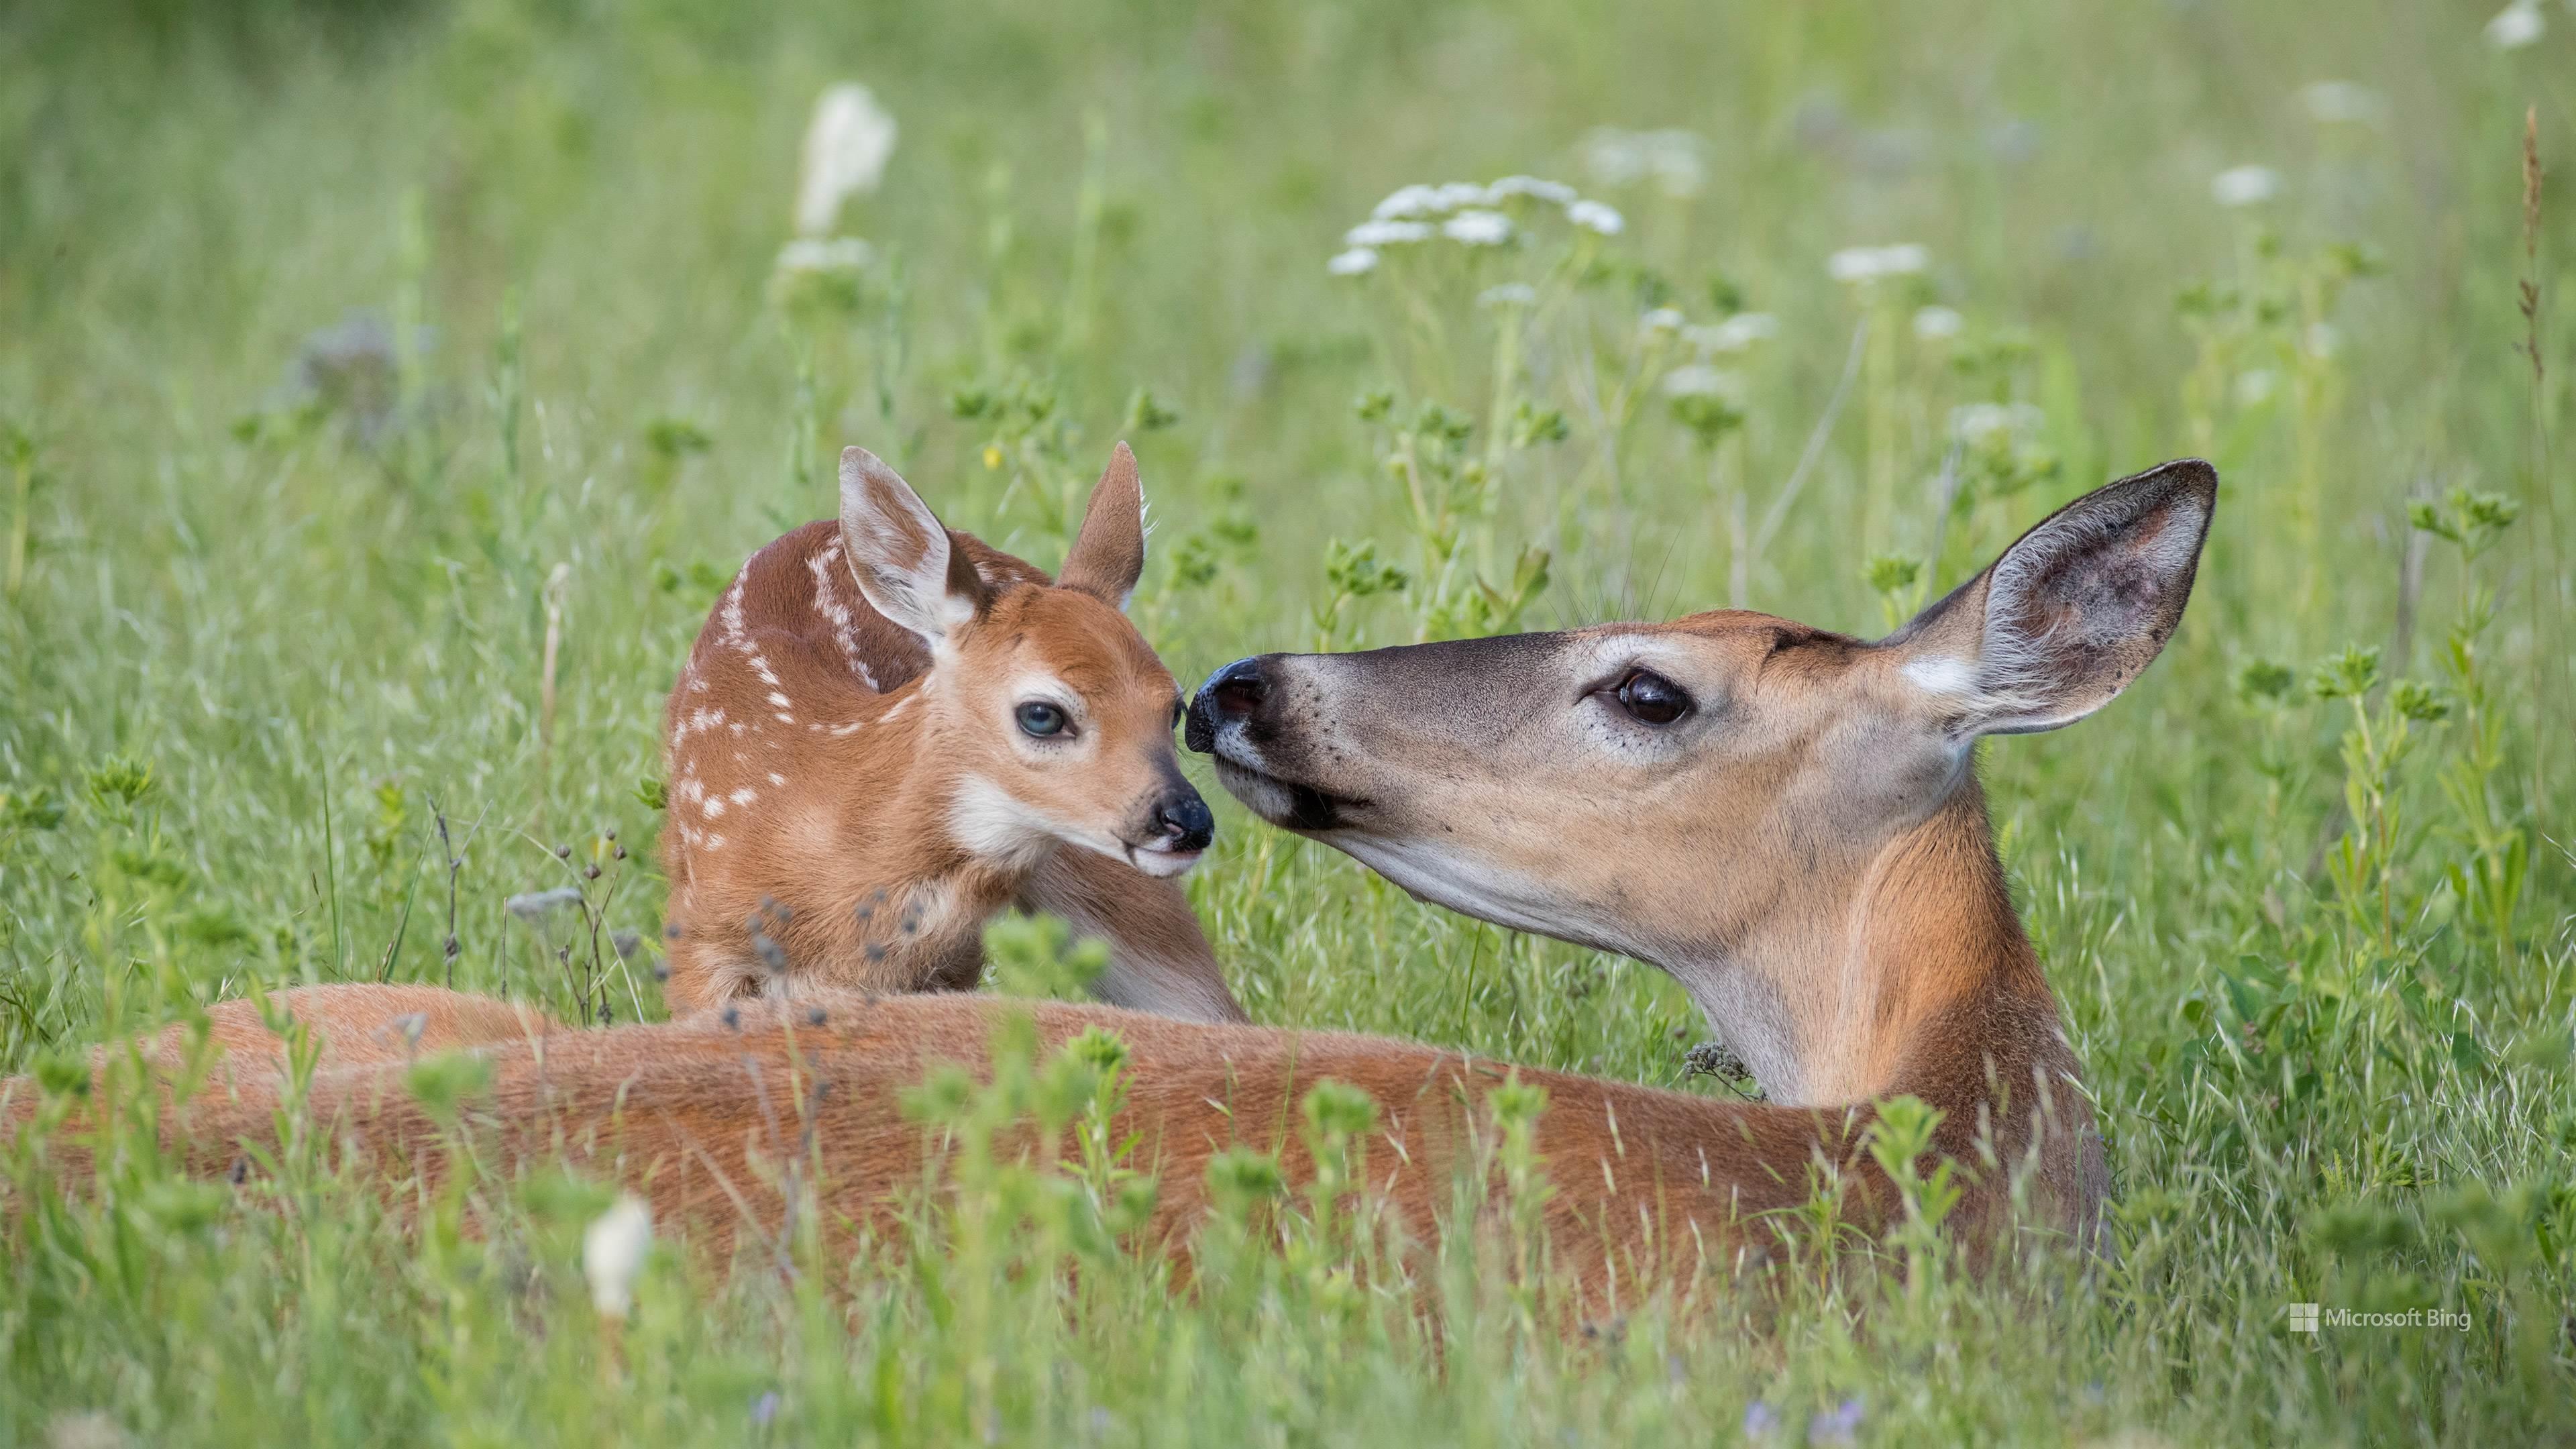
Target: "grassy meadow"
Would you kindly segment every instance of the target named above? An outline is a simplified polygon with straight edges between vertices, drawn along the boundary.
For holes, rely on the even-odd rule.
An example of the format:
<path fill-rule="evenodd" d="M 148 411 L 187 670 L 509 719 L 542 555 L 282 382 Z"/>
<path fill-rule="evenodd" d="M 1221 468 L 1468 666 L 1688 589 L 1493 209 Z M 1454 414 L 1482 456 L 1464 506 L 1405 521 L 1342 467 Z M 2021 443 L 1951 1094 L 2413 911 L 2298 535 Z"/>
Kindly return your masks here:
<path fill-rule="evenodd" d="M 2195 601 L 2165 656 L 2125 699 L 2070 732 L 1992 742 L 1983 759 L 2007 863 L 2103 1111 L 2119 1253 L 2087 1275 L 2047 1261 L 1979 1280 L 1929 1246 L 1706 1283 L 1572 1342 L 1469 1232 L 1395 1271 L 1363 1217 L 1291 1204 L 1270 1252 L 1222 1214 L 1191 1288 L 1110 1233 L 1137 1163 L 981 1164 L 916 1212 L 908 1250 L 713 1269 L 659 1240 L 622 1321 L 584 1291 L 580 1241 L 610 1190 L 542 1172 L 389 1211 L 301 1144 L 242 1191 L 173 1179 L 129 1121 L 93 1191 L 53 1192 L 33 1139 L 0 1149 L 0 1443 L 2259 1443 L 2576 1443 L 2576 766 L 2570 383 L 2576 372 L 2576 6 L 2459 4 L 1475 3 L 785 5 L 764 0 L 29 0 L 0 10 L 0 1070 L 63 1084 L 78 1052 L 256 987 L 348 980 L 444 981 L 595 1019 L 655 1018 L 661 698 L 714 597 L 751 549 L 834 506 L 831 457 L 854 441 L 891 459 L 947 521 L 1052 567 L 1114 439 L 1136 445 L 1157 527 L 1134 618 L 1184 681 L 1254 651 L 1351 647 L 1746 605 L 1874 636 L 2077 492 L 2172 456 L 2211 457 L 2224 486 Z M 1743 1085 L 1682 1072 L 1704 1025 L 1654 969 L 1465 921 L 1245 815 L 1194 764 L 1221 831 L 1189 887 L 1236 991 L 1259 1021 L 1394 1033 L 1518 1061 L 1722 1094 Z M 881 180 L 799 217 L 800 145 L 826 87 L 862 81 L 898 128 Z M 956 1120 L 997 1120 L 1046 1095 L 1041 1068 L 1010 1063 Z M 1062 976 L 1041 933 L 997 943 L 1009 987 Z M 2291 1303 L 2441 1321 L 2293 1332 Z M 1427 197 L 1400 187 L 1516 176 L 1564 184 Z M 512 911 L 511 898 L 572 885 L 580 912 Z"/>

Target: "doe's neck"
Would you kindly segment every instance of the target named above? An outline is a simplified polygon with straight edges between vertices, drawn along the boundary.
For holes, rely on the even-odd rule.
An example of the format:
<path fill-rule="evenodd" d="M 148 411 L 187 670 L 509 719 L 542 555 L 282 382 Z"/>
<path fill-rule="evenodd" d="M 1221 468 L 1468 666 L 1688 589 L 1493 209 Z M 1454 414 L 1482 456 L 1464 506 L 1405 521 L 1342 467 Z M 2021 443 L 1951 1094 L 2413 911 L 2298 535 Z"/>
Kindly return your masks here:
<path fill-rule="evenodd" d="M 1742 932 L 1722 961 L 1689 963 L 1676 972 L 1772 1101 L 1788 1105 L 1844 1105 L 1907 1091 L 1955 1111 L 1987 1096 L 1993 1083 L 2024 1075 L 2033 1062 L 2072 1068 L 2055 1001 L 2009 897 L 1980 787 L 1969 770 L 1937 808 L 1860 858 L 1840 889 L 1790 893 Z"/>

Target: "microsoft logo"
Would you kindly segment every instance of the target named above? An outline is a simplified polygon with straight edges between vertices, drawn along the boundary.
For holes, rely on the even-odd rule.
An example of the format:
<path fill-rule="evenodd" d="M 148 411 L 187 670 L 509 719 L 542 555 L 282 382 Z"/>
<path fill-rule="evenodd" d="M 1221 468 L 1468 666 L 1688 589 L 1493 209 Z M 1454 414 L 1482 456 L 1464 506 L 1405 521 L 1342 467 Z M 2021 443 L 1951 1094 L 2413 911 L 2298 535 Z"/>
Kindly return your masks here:
<path fill-rule="evenodd" d="M 2315 1303 L 2293 1303 L 2288 1305 L 2290 1331 L 2297 1333 L 2315 1334 L 2319 1332 L 2320 1322 L 2320 1306 Z"/>

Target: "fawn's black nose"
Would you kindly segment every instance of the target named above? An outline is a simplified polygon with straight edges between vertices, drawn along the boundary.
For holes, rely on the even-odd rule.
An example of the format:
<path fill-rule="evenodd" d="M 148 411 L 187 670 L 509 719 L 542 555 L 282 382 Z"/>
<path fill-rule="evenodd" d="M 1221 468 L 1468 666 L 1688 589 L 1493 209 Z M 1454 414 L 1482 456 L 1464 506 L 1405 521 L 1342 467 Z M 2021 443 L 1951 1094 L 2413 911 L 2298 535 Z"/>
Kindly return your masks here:
<path fill-rule="evenodd" d="M 1215 727 L 1222 721 L 1241 721 L 1251 716 L 1269 696 L 1269 685 L 1256 658 L 1246 658 L 1221 667 L 1205 681 L 1193 699 L 1187 718 L 1186 743 L 1191 750 L 1206 754 L 1213 749 Z"/>
<path fill-rule="evenodd" d="M 1201 796 L 1192 788 L 1164 797 L 1154 808 L 1153 823 L 1170 841 L 1169 848 L 1177 853 L 1205 850 L 1212 842 L 1215 823 L 1211 811 Z"/>

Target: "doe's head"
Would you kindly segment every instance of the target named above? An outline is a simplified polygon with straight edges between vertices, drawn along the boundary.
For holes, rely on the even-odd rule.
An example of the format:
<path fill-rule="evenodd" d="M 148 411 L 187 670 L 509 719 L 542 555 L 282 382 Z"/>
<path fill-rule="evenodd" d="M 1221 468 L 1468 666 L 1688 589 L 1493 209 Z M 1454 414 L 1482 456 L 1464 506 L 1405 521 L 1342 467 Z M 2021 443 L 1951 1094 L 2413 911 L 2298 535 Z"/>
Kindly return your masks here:
<path fill-rule="evenodd" d="M 1258 656 L 1224 667 L 1200 689 L 1188 720 L 1191 747 L 1214 755 L 1220 781 L 1267 820 L 1341 848 L 1422 897 L 1478 917 L 1668 964 L 1728 956 L 1758 923 L 1856 880 L 1884 843 L 1958 797 L 1977 737 L 2058 728 L 2096 711 L 2137 678 L 2163 647 L 2183 612 L 2216 498 L 2215 471 L 2189 459 L 2121 480 L 2071 503 L 2015 542 L 1988 568 L 1888 638 L 1872 643 L 1761 614 L 1724 610 L 1660 624 L 1621 624 L 1339 654 Z"/>
<path fill-rule="evenodd" d="M 1158 876 L 1176 875 L 1194 863 L 1212 839 L 1214 817 L 1179 769 L 1172 734 L 1182 709 L 1175 681 L 1122 611 L 1144 566 L 1143 498 L 1133 455 L 1121 442 L 1093 492 L 1083 524 L 1053 585 L 988 577 L 895 470 L 862 448 L 845 448 L 840 465 L 842 551 L 869 606 L 927 643 L 934 663 L 920 685 L 928 715 L 923 742 L 955 773 L 947 826 L 969 854 L 1003 863 L 1026 864 L 1058 842 L 1092 850 Z"/>

